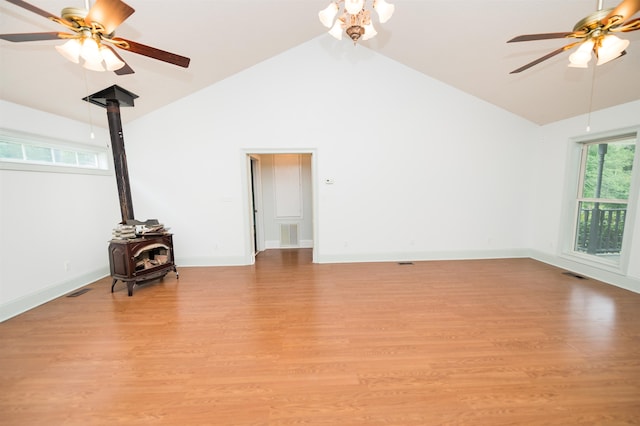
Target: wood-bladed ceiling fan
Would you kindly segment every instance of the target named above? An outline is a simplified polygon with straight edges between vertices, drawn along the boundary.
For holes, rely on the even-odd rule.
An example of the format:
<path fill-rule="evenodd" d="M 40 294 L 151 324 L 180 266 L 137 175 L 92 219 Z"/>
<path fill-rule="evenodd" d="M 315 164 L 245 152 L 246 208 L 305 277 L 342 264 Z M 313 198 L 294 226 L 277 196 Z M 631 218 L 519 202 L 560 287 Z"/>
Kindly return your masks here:
<path fill-rule="evenodd" d="M 77 63 L 83 58 L 85 68 L 100 71 L 108 70 L 113 71 L 118 75 L 133 74 L 133 70 L 116 51 L 114 47 L 186 68 L 190 62 L 189 58 L 115 36 L 115 29 L 136 11 L 121 0 L 96 0 L 92 7 L 85 9 L 69 7 L 63 9 L 59 17 L 22 0 L 5 0 L 8 2 L 53 21 L 63 26 L 71 32 L 49 32 L 6 34 L 0 34 L 0 38 L 12 42 L 25 42 L 64 39 L 70 40 L 64 46 L 55 46 L 59 52 L 68 59 Z M 88 6 L 88 1 L 84 3 Z"/>
<path fill-rule="evenodd" d="M 579 46 L 575 53 L 570 56 L 570 67 L 586 68 L 593 52 L 598 60 L 597 66 L 627 54 L 625 50 L 630 42 L 617 38 L 613 33 L 640 30 L 640 18 L 629 20 L 634 14 L 640 10 L 640 0 L 624 0 L 614 8 L 602 10 L 602 0 L 598 0 L 597 11 L 584 18 L 577 23 L 571 32 L 564 32 L 521 35 L 509 40 L 508 43 L 549 39 L 564 38 L 576 39 L 578 40 L 568 44 L 511 72 L 512 74 L 521 72 L 574 47 Z"/>

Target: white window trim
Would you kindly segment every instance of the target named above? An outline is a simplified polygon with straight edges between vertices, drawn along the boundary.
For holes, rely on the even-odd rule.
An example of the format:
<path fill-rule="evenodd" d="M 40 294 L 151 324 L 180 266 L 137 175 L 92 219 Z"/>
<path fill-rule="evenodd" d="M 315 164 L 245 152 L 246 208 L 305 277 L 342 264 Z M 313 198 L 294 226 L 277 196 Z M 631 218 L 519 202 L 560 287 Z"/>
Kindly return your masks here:
<path fill-rule="evenodd" d="M 0 158 L 0 170 L 31 171 L 76 174 L 105 175 L 113 175 L 110 156 L 108 148 L 95 145 L 86 144 L 53 138 L 46 136 L 34 134 L 8 129 L 0 128 L 0 139 L 19 144 L 58 149 L 76 152 L 85 152 L 97 154 L 101 159 L 102 168 L 75 166 L 44 162 L 17 160 Z"/>
<path fill-rule="evenodd" d="M 636 209 L 640 208 L 638 193 L 640 189 L 640 154 L 637 149 L 640 145 L 640 125 L 617 130 L 570 138 L 567 158 L 568 164 L 565 180 L 564 211 L 561 229 L 561 252 L 558 256 L 614 273 L 626 275 L 628 268 L 631 243 L 629 236 L 634 234 Z M 615 142 L 615 139 L 620 139 L 635 134 L 636 144 L 636 150 L 631 181 L 630 194 L 627 205 L 627 220 L 625 224 L 625 236 L 623 240 L 621 254 L 618 262 L 614 262 L 591 255 L 580 253 L 574 250 L 574 245 L 576 229 L 576 199 L 584 174 L 582 157 L 584 144 L 595 143 L 599 141 Z"/>

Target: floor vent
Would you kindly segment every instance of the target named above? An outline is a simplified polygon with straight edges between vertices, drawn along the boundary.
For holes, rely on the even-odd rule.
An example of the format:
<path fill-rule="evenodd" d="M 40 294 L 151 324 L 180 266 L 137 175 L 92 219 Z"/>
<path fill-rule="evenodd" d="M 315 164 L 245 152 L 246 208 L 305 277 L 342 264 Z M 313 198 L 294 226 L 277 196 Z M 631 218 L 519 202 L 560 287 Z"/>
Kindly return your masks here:
<path fill-rule="evenodd" d="M 91 288 L 84 288 L 69 294 L 67 297 L 76 297 L 81 295 L 91 290 Z"/>
<path fill-rule="evenodd" d="M 398 262 L 398 265 L 413 265 L 413 262 L 407 261 L 403 262 Z"/>
<path fill-rule="evenodd" d="M 298 224 L 280 224 L 280 237 L 281 235 L 280 242 L 281 246 L 299 246 L 298 235 Z"/>
<path fill-rule="evenodd" d="M 571 272 L 563 272 L 563 274 L 569 276 L 579 279 L 586 280 L 587 278 L 587 277 Z"/>

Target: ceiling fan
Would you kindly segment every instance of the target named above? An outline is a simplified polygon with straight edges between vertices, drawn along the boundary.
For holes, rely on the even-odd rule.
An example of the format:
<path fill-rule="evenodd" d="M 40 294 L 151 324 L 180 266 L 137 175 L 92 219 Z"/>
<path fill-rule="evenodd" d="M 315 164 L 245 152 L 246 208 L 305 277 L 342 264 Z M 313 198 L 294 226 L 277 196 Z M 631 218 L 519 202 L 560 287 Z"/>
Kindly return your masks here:
<path fill-rule="evenodd" d="M 507 42 L 517 42 L 561 38 L 578 39 L 562 47 L 515 70 L 511 71 L 512 74 L 521 72 L 574 47 L 579 46 L 577 50 L 569 58 L 571 67 L 586 68 L 593 52 L 598 60 L 597 65 L 601 65 L 626 54 L 625 48 L 629 45 L 629 40 L 622 40 L 611 33 L 620 32 L 628 32 L 640 29 L 640 18 L 627 20 L 640 10 L 640 0 L 624 0 L 614 8 L 602 9 L 602 0 L 598 0 L 597 11 L 584 18 L 577 23 L 571 32 L 564 32 L 522 35 L 515 37 Z"/>
<path fill-rule="evenodd" d="M 63 56 L 75 63 L 84 62 L 83 66 L 88 69 L 96 71 L 113 71 L 118 75 L 134 74 L 134 70 L 125 63 L 114 47 L 186 68 L 190 65 L 190 58 L 182 56 L 115 36 L 115 29 L 131 15 L 135 10 L 121 0 L 96 0 L 90 9 L 86 0 L 84 9 L 71 7 L 64 8 L 59 17 L 22 0 L 5 0 L 8 2 L 53 21 L 65 27 L 69 32 L 50 32 L 7 34 L 0 34 L 0 38 L 12 42 L 24 42 L 63 39 L 69 40 L 64 44 L 56 48 Z"/>

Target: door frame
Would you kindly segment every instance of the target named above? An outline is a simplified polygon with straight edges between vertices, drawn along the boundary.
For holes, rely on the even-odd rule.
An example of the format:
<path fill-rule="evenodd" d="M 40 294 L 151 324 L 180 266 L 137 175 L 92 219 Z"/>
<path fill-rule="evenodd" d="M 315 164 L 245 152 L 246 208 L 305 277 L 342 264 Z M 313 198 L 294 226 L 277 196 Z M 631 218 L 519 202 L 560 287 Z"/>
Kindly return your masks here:
<path fill-rule="evenodd" d="M 250 239 L 252 250 L 254 256 L 265 249 L 264 230 L 264 225 L 262 211 L 263 207 L 262 198 L 262 186 L 261 173 L 260 156 L 253 154 L 249 154 L 250 189 L 250 217 L 251 221 L 250 230 Z"/>
<path fill-rule="evenodd" d="M 246 264 L 255 264 L 255 254 L 253 236 L 254 217 L 253 206 L 252 186 L 253 184 L 251 175 L 252 159 L 259 159 L 260 154 L 268 154 L 272 155 L 285 154 L 305 154 L 311 156 L 311 165 L 312 233 L 313 245 L 312 262 L 317 263 L 317 256 L 319 244 L 318 235 L 318 189 L 317 166 L 317 150 L 312 148 L 307 149 L 243 149 L 241 153 L 242 157 L 241 165 L 242 169 L 242 182 L 244 206 L 244 247 Z M 265 243 L 262 219 L 259 213 L 256 227 L 258 248 L 264 250 Z M 262 189 L 260 181 L 260 186 L 253 189 L 255 191 L 257 200 L 259 200 L 258 210 L 261 211 L 262 205 Z"/>

